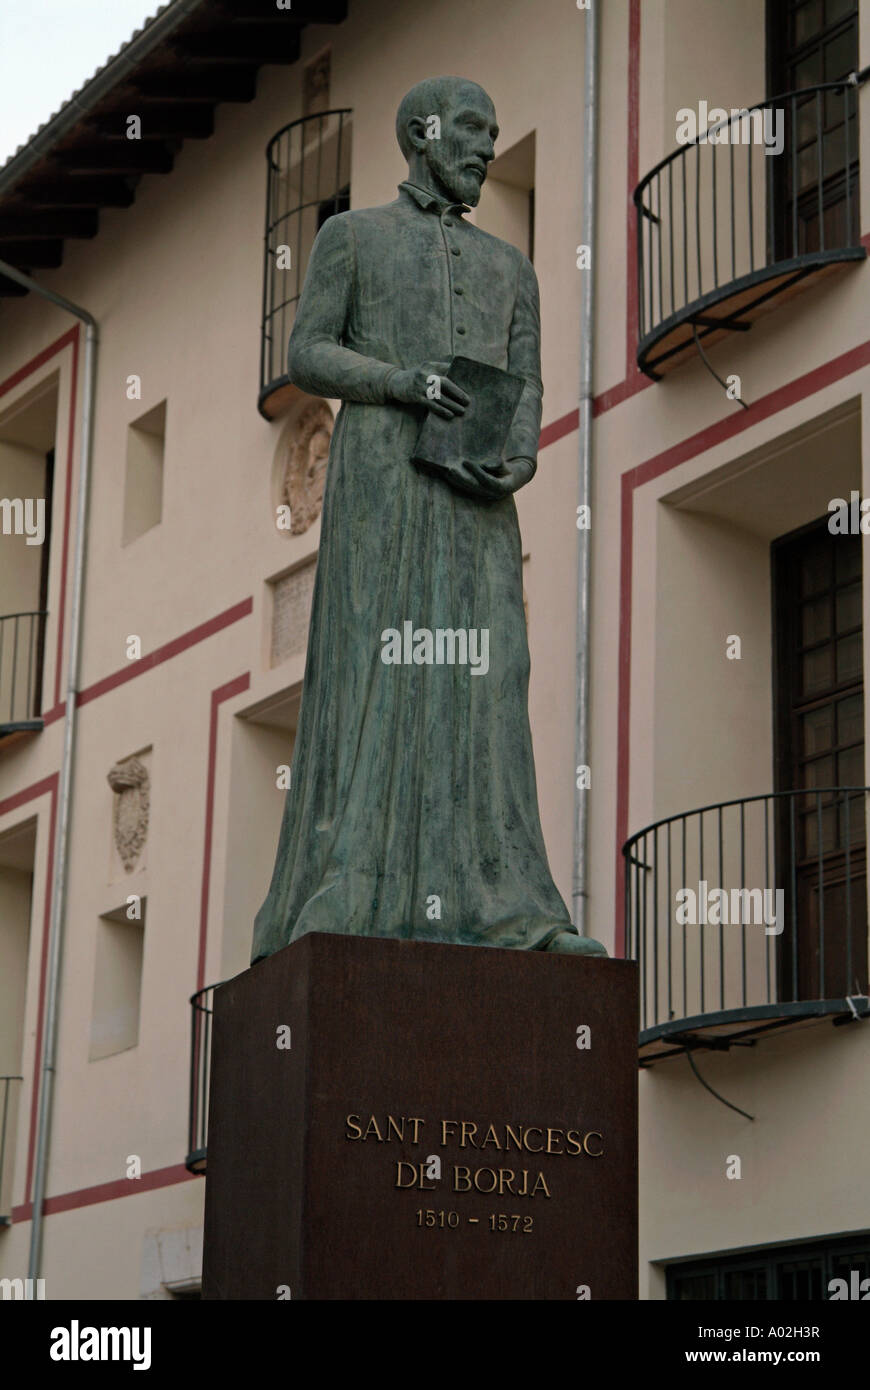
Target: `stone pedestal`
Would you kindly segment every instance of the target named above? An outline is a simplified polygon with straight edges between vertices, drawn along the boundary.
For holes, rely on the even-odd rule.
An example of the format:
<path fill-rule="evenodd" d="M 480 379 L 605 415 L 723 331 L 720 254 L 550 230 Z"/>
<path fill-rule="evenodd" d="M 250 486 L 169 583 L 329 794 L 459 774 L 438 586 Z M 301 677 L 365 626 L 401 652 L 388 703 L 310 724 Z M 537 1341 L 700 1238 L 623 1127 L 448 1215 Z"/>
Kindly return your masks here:
<path fill-rule="evenodd" d="M 203 1293 L 207 1299 L 628 1299 L 637 1298 L 637 978 L 633 962 L 312 933 L 222 986 L 215 994 L 207 1168 Z"/>

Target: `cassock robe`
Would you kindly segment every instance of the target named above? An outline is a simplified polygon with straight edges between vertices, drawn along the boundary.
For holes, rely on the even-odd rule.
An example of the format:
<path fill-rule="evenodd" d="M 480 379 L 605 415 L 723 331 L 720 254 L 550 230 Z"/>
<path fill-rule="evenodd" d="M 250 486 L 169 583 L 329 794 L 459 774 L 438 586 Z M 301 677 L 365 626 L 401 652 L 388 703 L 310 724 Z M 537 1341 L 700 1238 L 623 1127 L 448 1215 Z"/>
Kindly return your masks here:
<path fill-rule="evenodd" d="M 310 930 L 502 947 L 541 948 L 560 930 L 572 930 L 569 915 L 550 873 L 540 825 L 527 704 L 529 657 L 523 606 L 521 543 L 514 497 L 479 502 L 420 470 L 410 461 L 424 410 L 387 400 L 387 380 L 393 370 L 468 356 L 521 376 L 525 383 L 503 456 L 536 458 L 541 416 L 538 291 L 534 269 L 519 250 L 464 221 L 463 210 L 405 182 L 391 205 L 335 215 L 324 224 L 315 242 L 289 346 L 288 375 L 306 393 L 342 400 L 330 448 L 300 716 L 272 883 L 255 922 L 252 960 L 267 956 Z M 384 664 L 385 633 L 408 622 L 419 629 L 489 630 L 489 670 L 475 675 L 470 664 Z"/>

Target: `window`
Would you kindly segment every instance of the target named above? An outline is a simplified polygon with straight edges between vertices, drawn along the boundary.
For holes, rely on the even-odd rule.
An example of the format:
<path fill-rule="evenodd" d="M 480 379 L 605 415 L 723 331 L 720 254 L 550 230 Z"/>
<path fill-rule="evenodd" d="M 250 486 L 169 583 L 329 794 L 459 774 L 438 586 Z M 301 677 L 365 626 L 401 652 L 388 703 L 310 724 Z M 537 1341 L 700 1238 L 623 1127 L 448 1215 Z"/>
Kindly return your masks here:
<path fill-rule="evenodd" d="M 774 628 L 776 649 L 774 688 L 777 792 L 807 788 L 812 794 L 795 799 L 793 820 L 791 799 L 782 798 L 777 833 L 779 875 L 786 898 L 786 928 L 779 940 L 781 999 L 842 998 L 863 988 L 867 974 L 866 867 L 864 794 L 836 795 L 826 789 L 864 787 L 864 715 L 862 618 L 862 536 L 831 534 L 825 519 L 773 545 Z M 798 920 L 796 944 L 790 926 L 794 911 Z"/>
<path fill-rule="evenodd" d="M 845 1280 L 847 1287 L 851 1286 L 853 1271 L 861 1281 L 870 1276 L 870 1234 L 723 1256 L 717 1254 L 698 1261 L 669 1265 L 666 1271 L 668 1300 L 801 1301 L 827 1300 L 831 1297 L 830 1282 L 834 1279 Z"/>
<path fill-rule="evenodd" d="M 776 259 L 856 244 L 859 238 L 857 101 L 855 88 L 809 96 L 797 102 L 793 114 L 790 102 L 785 105 L 786 140 L 784 157 L 773 161 Z M 858 0 L 768 0 L 768 65 L 770 97 L 836 81 L 858 69 Z"/>
<path fill-rule="evenodd" d="M 266 419 L 278 419 L 298 397 L 298 390 L 289 383 L 286 370 L 287 347 L 315 236 L 329 216 L 348 209 L 350 203 L 351 111 L 347 109 L 324 110 L 318 106 L 316 112 L 290 123 L 274 134 L 267 147 L 266 227 L 263 295 L 259 409 Z"/>

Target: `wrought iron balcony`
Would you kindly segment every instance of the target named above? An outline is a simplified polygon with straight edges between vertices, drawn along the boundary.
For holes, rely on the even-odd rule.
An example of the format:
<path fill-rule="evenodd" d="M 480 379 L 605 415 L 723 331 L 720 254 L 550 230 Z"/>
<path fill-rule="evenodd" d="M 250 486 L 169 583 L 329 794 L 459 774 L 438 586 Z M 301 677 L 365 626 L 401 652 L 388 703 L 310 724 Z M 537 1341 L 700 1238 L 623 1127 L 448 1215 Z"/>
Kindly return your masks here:
<path fill-rule="evenodd" d="M 698 1046 L 727 1047 L 778 1029 L 828 1017 L 843 1023 L 869 1014 L 867 933 L 866 806 L 869 787 L 790 791 L 715 804 L 664 819 L 633 835 L 624 845 L 627 954 L 639 962 L 641 997 L 640 1059 L 647 1062 Z"/>
<path fill-rule="evenodd" d="M 792 91 L 731 114 L 719 124 L 697 134 L 657 164 L 636 187 L 639 327 L 638 365 L 656 380 L 689 356 L 735 331 L 746 331 L 761 313 L 832 270 L 867 257 L 860 242 L 858 180 L 858 87 L 870 74 L 867 68 L 845 80 Z M 778 121 L 783 144 L 780 153 L 767 152 L 775 146 Z"/>
<path fill-rule="evenodd" d="M 9 1225 L 11 1213 L 11 1163 L 14 1131 L 13 1122 L 13 1107 L 16 1096 L 14 1092 L 10 1092 L 11 1083 L 23 1081 L 22 1076 L 0 1076 L 0 1226 Z"/>
<path fill-rule="evenodd" d="M 266 419 L 276 419 L 300 394 L 289 382 L 286 371 L 287 346 L 314 238 L 327 218 L 350 207 L 350 109 L 335 109 L 295 120 L 277 132 L 267 145 L 267 178 L 259 410 Z"/>
<path fill-rule="evenodd" d="M 188 1153 L 185 1160 L 185 1166 L 191 1173 L 204 1174 L 206 1170 L 208 1114 L 211 1054 L 211 1035 L 213 1008 L 213 992 L 223 981 L 195 992 L 190 999 L 192 1011 Z"/>
<path fill-rule="evenodd" d="M 32 611 L 0 616 L 0 737 L 19 731 L 43 729 L 43 721 L 40 717 L 42 672 L 46 611 Z"/>

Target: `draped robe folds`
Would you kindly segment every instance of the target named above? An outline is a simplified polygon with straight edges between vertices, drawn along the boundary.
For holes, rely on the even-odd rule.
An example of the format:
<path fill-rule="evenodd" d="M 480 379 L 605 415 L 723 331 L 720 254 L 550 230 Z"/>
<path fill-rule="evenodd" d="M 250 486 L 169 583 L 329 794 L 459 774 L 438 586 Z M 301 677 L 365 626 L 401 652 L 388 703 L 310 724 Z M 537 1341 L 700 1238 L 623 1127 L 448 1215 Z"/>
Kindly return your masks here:
<path fill-rule="evenodd" d="M 305 392 L 342 401 L 330 448 L 301 709 L 272 883 L 255 922 L 252 961 L 268 955 L 310 931 L 533 949 L 572 925 L 549 869 L 540 824 L 527 704 L 529 656 L 524 616 L 521 543 L 514 499 L 481 502 L 418 470 L 410 461 L 423 411 L 387 400 L 387 379 L 393 370 L 468 356 L 519 375 L 525 382 L 504 455 L 536 458 L 541 412 L 538 291 L 534 270 L 520 251 L 465 222 L 461 209 L 405 183 L 392 205 L 334 215 L 325 223 L 315 242 L 289 346 L 289 378 Z M 384 664 L 385 634 L 424 629 L 488 630 L 488 671 L 465 664 Z"/>

